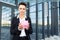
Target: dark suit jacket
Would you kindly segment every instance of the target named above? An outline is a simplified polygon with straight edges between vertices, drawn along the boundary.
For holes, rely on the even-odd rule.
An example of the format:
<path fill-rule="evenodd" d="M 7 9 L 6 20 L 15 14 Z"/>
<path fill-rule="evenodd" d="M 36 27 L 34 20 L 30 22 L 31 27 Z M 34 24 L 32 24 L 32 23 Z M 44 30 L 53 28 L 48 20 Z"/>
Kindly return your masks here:
<path fill-rule="evenodd" d="M 21 36 L 20 38 L 19 36 L 21 32 L 21 31 L 18 30 L 19 18 L 15 17 L 13 17 L 11 21 L 11 25 L 10 32 L 12 36 L 13 34 L 13 36 L 12 40 L 20 40 Z M 26 37 L 30 40 L 30 34 L 32 34 L 32 30 L 31 21 L 30 17 L 28 17 L 24 19 L 27 20 L 28 20 L 29 24 L 29 26 L 30 26 L 28 30 L 25 29 L 25 32 L 27 36 Z"/>

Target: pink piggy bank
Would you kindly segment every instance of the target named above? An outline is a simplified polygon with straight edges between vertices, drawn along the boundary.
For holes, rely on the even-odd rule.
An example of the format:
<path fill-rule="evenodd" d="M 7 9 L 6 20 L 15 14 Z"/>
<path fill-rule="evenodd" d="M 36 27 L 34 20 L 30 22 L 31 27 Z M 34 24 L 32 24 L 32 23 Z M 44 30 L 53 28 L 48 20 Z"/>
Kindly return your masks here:
<path fill-rule="evenodd" d="M 29 25 L 28 21 L 22 21 L 22 23 L 21 23 L 23 27 L 24 28 L 28 28 L 29 26 Z"/>

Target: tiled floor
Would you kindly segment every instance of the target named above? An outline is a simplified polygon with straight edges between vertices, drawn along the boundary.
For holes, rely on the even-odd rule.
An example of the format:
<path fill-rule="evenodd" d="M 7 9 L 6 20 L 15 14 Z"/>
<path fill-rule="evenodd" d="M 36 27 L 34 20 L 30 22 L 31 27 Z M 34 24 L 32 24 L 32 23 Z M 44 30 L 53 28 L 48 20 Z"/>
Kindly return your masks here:
<path fill-rule="evenodd" d="M 10 29 L 8 28 L 1 28 L 1 40 L 10 40 Z"/>
<path fill-rule="evenodd" d="M 50 38 L 45 38 L 45 40 L 60 40 L 60 37 L 55 35 L 53 36 L 48 37 Z"/>

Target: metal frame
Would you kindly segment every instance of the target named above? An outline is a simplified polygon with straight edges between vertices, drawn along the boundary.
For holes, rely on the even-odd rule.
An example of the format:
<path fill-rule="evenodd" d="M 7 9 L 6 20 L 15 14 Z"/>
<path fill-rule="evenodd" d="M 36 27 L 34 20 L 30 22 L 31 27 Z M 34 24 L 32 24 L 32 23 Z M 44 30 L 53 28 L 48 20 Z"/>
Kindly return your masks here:
<path fill-rule="evenodd" d="M 0 40 L 1 38 L 1 23 L 2 19 L 1 21 L 2 17 L 2 7 L 5 6 L 11 8 L 11 18 L 15 16 L 14 12 L 14 8 L 15 9 L 19 8 L 16 6 L 17 5 L 18 2 L 15 0 L 15 2 L 16 5 L 12 5 L 6 3 L 0 2 Z"/>

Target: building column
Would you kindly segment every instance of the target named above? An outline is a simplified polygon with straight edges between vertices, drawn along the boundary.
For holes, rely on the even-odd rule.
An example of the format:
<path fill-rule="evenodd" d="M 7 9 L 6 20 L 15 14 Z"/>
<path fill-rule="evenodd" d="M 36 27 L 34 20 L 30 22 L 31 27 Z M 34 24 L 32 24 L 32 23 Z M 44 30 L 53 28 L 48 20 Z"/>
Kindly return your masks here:
<path fill-rule="evenodd" d="M 18 6 L 18 0 L 15 0 L 15 5 Z"/>
<path fill-rule="evenodd" d="M 11 9 L 11 21 L 14 16 L 15 18 L 15 12 L 14 14 L 15 11 L 13 7 Z M 13 36 L 14 35 L 10 35 L 10 40 L 12 40 Z"/>
<path fill-rule="evenodd" d="M 38 40 L 38 1 L 36 0 L 36 40 Z"/>
<path fill-rule="evenodd" d="M 0 2 L 0 40 L 1 38 L 1 27 L 2 15 L 2 4 Z"/>
<path fill-rule="evenodd" d="M 15 11 L 13 7 L 11 9 L 11 18 L 15 17 Z"/>
<path fill-rule="evenodd" d="M 58 31 L 60 36 L 60 0 L 59 2 L 59 30 Z"/>
<path fill-rule="evenodd" d="M 45 37 L 45 34 L 44 31 L 45 33 L 44 29 L 45 31 L 44 26 L 44 2 L 42 2 L 42 39 L 46 38 Z"/>
<path fill-rule="evenodd" d="M 58 13 L 57 2 L 51 2 L 51 35 L 53 36 L 54 35 L 58 35 Z"/>
<path fill-rule="evenodd" d="M 48 38 L 50 34 L 49 27 L 49 3 L 48 2 L 44 2 L 44 14 L 46 14 L 44 18 L 46 17 L 47 21 L 46 19 L 47 23 L 47 30 L 46 28 L 47 32 L 47 36 Z M 45 20 L 44 19 L 44 21 L 45 21 Z"/>
<path fill-rule="evenodd" d="M 27 11 L 26 15 L 29 16 L 30 16 L 30 11 L 29 13 L 30 9 L 30 6 L 28 5 L 30 5 L 28 1 L 27 3 Z"/>

